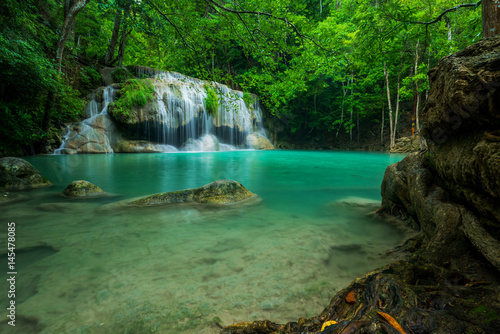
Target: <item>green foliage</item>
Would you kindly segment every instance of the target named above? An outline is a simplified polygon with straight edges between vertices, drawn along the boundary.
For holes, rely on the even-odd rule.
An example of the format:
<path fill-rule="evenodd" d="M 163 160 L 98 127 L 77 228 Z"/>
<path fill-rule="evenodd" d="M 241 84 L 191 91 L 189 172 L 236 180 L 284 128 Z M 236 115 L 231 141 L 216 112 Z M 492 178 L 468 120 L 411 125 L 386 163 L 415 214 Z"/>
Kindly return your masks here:
<path fill-rule="evenodd" d="M 220 2 L 228 10 L 260 11 L 270 15 L 239 15 L 220 9 L 208 8 L 200 2 L 186 1 L 176 2 L 90 1 L 77 16 L 74 34 L 70 34 L 65 49 L 62 74 L 54 69 L 53 58 L 63 20 L 63 1 L 26 0 L 21 7 L 16 0 L 4 0 L 0 5 L 0 68 L 2 75 L 0 86 L 0 113 L 3 118 L 0 151 L 8 149 L 38 152 L 48 132 L 81 115 L 76 90 L 83 96 L 99 85 L 101 80 L 97 71 L 102 64 L 111 36 L 117 10 L 123 10 L 118 46 L 113 57 L 117 55 L 124 29 L 126 33 L 123 66 L 139 65 L 176 71 L 202 79 L 224 83 L 235 89 L 257 94 L 261 103 L 270 114 L 285 119 L 285 132 L 311 137 L 338 130 L 351 134 L 357 130 L 358 119 L 374 123 L 380 121 L 382 106 L 386 107 L 384 63 L 388 72 L 392 103 L 396 104 L 397 82 L 400 78 L 400 112 L 412 111 L 416 85 L 421 94 L 429 88 L 426 74 L 441 58 L 459 50 L 481 38 L 481 8 L 463 9 L 445 14 L 447 19 L 426 27 L 408 21 L 430 21 L 444 10 L 461 2 L 437 0 L 430 5 L 417 0 L 393 1 L 344 0 L 336 3 L 324 0 L 320 8 L 317 2 L 293 0 L 245 1 L 240 3 Z M 208 111 L 214 115 L 220 107 L 216 90 L 208 88 L 205 104 Z M 124 69 L 113 72 L 114 82 L 125 82 L 127 78 Z M 252 105 L 249 93 L 244 93 L 243 99 L 248 106 Z M 416 52 L 419 56 L 418 72 L 414 70 Z M 230 100 L 221 110 L 232 109 L 233 105 Z M 126 106 L 122 106 L 122 117 L 127 117 Z"/>
<path fill-rule="evenodd" d="M 154 86 L 150 79 L 128 79 L 120 90 L 116 100 L 111 105 L 112 112 L 113 116 L 123 122 L 131 121 L 134 115 L 130 112 L 134 108 L 140 108 L 145 106 L 149 102 L 153 100 L 155 92 Z"/>
<path fill-rule="evenodd" d="M 209 114 L 215 117 L 217 114 L 219 107 L 219 97 L 216 91 L 216 90 L 217 89 L 210 85 L 206 84 L 205 87 L 206 93 L 207 95 L 204 102 L 205 102 L 205 108 L 208 114 Z"/>
<path fill-rule="evenodd" d="M 102 85 L 102 78 L 98 71 L 97 71 L 92 67 L 81 67 L 80 70 L 80 85 L 79 89 L 82 94 L 83 94 L 87 93 L 96 88 Z"/>
<path fill-rule="evenodd" d="M 126 70 L 123 68 L 118 68 L 111 73 L 112 77 L 114 83 L 124 83 L 127 79 L 128 75 Z"/>
<path fill-rule="evenodd" d="M 244 92 L 243 95 L 243 100 L 245 103 L 248 109 L 253 109 L 253 104 L 255 103 L 254 99 L 250 93 L 246 92 Z"/>
<path fill-rule="evenodd" d="M 18 152 L 30 153 L 35 152 L 52 129 L 57 129 L 62 123 L 74 120 L 83 113 L 83 101 L 79 99 L 79 93 L 67 85 L 48 59 L 41 55 L 34 42 L 10 37 L 0 33 L 0 70 L 2 74 L 2 80 L 0 84 L 0 117 L 2 121 L 0 127 L 0 154 L 5 155 Z"/>

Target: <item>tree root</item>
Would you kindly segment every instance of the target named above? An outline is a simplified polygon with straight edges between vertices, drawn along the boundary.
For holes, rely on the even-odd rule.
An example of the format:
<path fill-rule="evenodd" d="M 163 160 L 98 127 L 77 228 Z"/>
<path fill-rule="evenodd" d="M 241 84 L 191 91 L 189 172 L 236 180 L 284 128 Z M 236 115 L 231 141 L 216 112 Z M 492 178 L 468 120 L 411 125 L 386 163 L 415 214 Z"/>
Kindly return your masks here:
<path fill-rule="evenodd" d="M 462 230 L 466 236 L 483 256 L 493 265 L 500 271 L 500 242 L 489 234 L 486 229 L 483 228 L 478 219 L 478 218 L 469 211 L 464 209 L 462 212 Z"/>

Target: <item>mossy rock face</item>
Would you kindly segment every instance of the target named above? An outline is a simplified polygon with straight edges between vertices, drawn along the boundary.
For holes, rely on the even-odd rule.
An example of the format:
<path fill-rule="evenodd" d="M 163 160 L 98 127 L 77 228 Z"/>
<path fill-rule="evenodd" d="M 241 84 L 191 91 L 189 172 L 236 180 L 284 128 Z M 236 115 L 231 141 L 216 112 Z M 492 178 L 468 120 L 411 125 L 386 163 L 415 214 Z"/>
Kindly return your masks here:
<path fill-rule="evenodd" d="M 23 159 L 11 157 L 0 158 L 0 190 L 26 190 L 47 187 L 52 185 L 39 171 L 28 162 Z"/>
<path fill-rule="evenodd" d="M 78 180 L 70 183 L 63 191 L 63 195 L 70 197 L 80 198 L 84 198 L 100 196 L 104 195 L 103 190 L 99 187 L 87 181 L 83 180 Z"/>
<path fill-rule="evenodd" d="M 241 201 L 255 196 L 255 194 L 246 189 L 241 183 L 229 180 L 218 180 L 202 187 L 195 189 L 193 193 L 193 200 L 198 203 L 211 204 L 227 204 Z"/>
<path fill-rule="evenodd" d="M 257 196 L 257 195 L 249 191 L 239 182 L 228 180 L 219 180 L 198 188 L 162 193 L 144 197 L 127 203 L 128 206 L 132 206 L 145 207 L 179 203 L 220 204 L 229 204 L 239 202 Z"/>

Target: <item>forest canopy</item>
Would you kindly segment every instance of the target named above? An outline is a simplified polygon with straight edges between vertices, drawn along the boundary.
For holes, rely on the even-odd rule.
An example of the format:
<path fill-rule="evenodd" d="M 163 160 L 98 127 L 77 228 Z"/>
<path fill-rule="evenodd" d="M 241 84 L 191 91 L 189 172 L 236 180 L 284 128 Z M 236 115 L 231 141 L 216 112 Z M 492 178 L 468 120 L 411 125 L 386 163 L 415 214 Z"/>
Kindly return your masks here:
<path fill-rule="evenodd" d="M 482 38 L 481 4 L 446 0 L 423 1 L 409 0 L 311 0 L 230 1 L 212 0 L 170 1 L 146 0 L 5 0 L 0 5 L 0 66 L 3 79 L 0 84 L 0 154 L 32 154 L 41 152 L 45 143 L 59 136 L 66 123 L 83 117 L 83 97 L 102 84 L 99 70 L 104 67 L 138 65 L 178 72 L 202 79 L 220 82 L 236 89 L 257 94 L 268 114 L 281 122 L 285 134 L 304 137 L 347 136 L 351 140 L 358 140 L 362 131 L 360 122 L 379 130 L 381 141 L 392 145 L 400 130 L 397 120 L 416 117 L 415 132 L 419 131 L 418 115 L 428 90 L 427 72 L 443 57 L 451 54 Z"/>

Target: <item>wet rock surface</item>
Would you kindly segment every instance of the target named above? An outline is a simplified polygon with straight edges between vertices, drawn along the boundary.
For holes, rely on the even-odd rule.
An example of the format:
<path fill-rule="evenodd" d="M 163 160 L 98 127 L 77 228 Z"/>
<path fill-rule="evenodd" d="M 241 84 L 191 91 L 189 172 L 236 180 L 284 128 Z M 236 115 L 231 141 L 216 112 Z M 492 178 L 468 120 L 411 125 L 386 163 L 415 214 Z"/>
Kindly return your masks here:
<path fill-rule="evenodd" d="M 176 203 L 190 203 L 213 204 L 228 204 L 237 202 L 257 196 L 249 191 L 239 182 L 227 180 L 219 180 L 198 188 L 157 194 L 139 199 L 128 203 L 131 206 L 152 206 Z"/>
<path fill-rule="evenodd" d="M 23 159 L 11 157 L 5 157 L 0 159 L 0 190 L 26 190 L 47 187 L 52 185 L 39 171 L 28 162 Z"/>
<path fill-rule="evenodd" d="M 409 154 L 402 162 L 387 167 L 382 186 L 383 205 L 378 212 L 381 216 L 397 221 L 415 230 L 416 234 L 406 241 L 399 250 L 407 254 L 407 259 L 391 264 L 360 277 L 335 296 L 320 315 L 307 319 L 303 318 L 287 324 L 277 324 L 267 320 L 236 324 L 222 329 L 224 334 L 263 333 L 393 333 L 438 334 L 461 333 L 496 333 L 500 327 L 500 135 L 500 34 L 473 45 L 451 56 L 443 58 L 438 66 L 430 72 L 431 89 L 422 116 L 425 127 L 422 133 L 428 144 L 428 151 Z M 349 304 L 345 297 L 352 297 L 354 291 L 355 303 Z M 328 321 L 338 322 L 325 327 L 321 332 L 322 325 Z"/>
<path fill-rule="evenodd" d="M 101 196 L 105 194 L 103 190 L 99 187 L 87 181 L 83 180 L 78 180 L 70 183 L 63 191 L 63 195 L 74 198 L 89 198 L 99 196 Z"/>
<path fill-rule="evenodd" d="M 250 147 L 254 149 L 261 150 L 273 150 L 275 149 L 272 143 L 266 137 L 261 134 L 257 133 L 252 133 L 246 137 L 246 144 Z"/>

